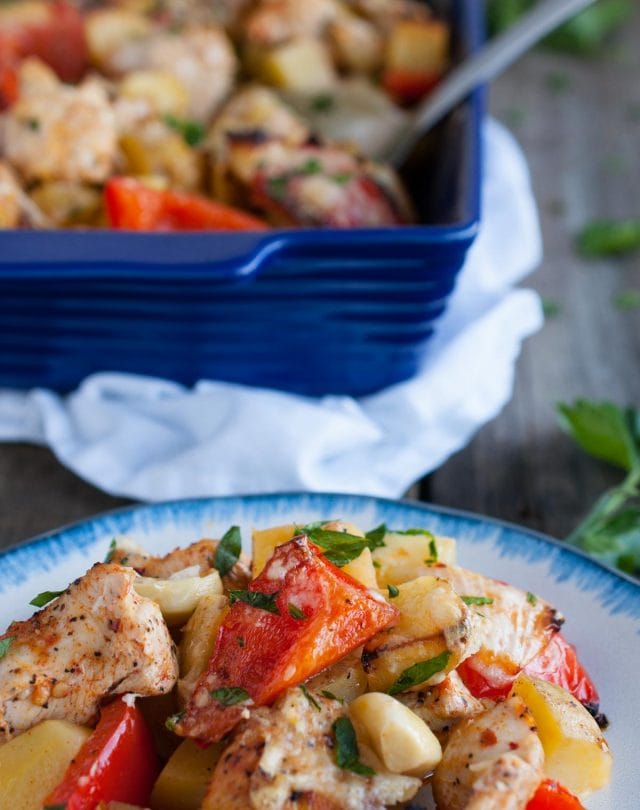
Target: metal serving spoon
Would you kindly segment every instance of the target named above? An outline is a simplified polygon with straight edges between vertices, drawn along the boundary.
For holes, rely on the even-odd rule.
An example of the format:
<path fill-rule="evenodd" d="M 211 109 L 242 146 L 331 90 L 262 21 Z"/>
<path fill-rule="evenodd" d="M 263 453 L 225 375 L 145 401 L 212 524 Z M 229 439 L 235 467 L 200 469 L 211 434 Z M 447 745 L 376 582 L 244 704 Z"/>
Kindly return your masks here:
<path fill-rule="evenodd" d="M 568 19 L 591 4 L 595 0 L 543 0 L 525 14 L 505 32 L 495 37 L 472 56 L 454 69 L 426 100 L 420 104 L 409 119 L 409 127 L 399 133 L 380 156 L 398 167 L 402 165 L 419 139 L 474 88 L 493 79 L 509 66 L 527 50 Z"/>

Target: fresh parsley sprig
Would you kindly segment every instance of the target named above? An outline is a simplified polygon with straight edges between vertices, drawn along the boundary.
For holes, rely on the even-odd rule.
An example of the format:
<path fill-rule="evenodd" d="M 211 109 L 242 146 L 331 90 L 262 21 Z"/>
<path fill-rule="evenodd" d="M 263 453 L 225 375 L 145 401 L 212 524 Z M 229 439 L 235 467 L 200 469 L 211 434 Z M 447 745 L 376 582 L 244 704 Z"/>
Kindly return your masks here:
<path fill-rule="evenodd" d="M 229 601 L 231 605 L 238 601 L 244 602 L 252 607 L 266 611 L 275 614 L 279 615 L 279 610 L 276 601 L 279 591 L 272 594 L 268 594 L 258 591 L 236 590 L 229 591 Z"/>
<path fill-rule="evenodd" d="M 335 762 L 341 769 L 350 771 L 359 775 L 366 777 L 375 775 L 375 771 L 371 768 L 360 761 L 360 755 L 354 728 L 348 717 L 342 716 L 335 721 L 332 726 L 332 733 L 334 744 Z"/>
<path fill-rule="evenodd" d="M 239 527 L 234 525 L 227 531 L 219 542 L 213 560 L 213 565 L 218 571 L 221 577 L 226 576 L 232 569 L 237 562 L 241 552 L 241 535 Z"/>
<path fill-rule="evenodd" d="M 586 453 L 621 469 L 626 473 L 621 483 L 606 492 L 599 498 L 586 516 L 566 540 L 605 562 L 614 565 L 631 574 L 640 575 L 640 409 L 622 408 L 610 402 L 594 402 L 579 400 L 572 405 L 561 403 L 557 408 L 563 428 Z"/>

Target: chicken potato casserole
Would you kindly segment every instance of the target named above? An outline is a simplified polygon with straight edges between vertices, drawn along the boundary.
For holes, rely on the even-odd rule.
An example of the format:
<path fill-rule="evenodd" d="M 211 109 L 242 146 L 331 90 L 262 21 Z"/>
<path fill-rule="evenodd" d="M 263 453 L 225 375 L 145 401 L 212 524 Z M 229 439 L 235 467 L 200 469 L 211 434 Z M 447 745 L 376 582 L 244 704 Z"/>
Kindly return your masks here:
<path fill-rule="evenodd" d="M 156 810 L 366 810 L 423 805 L 429 789 L 439 810 L 578 810 L 580 797 L 607 785 L 613 760 L 600 728 L 605 725 L 596 688 L 561 632 L 562 615 L 541 597 L 457 565 L 455 541 L 420 528 L 397 532 L 382 525 L 366 533 L 341 520 L 305 525 L 292 524 L 254 531 L 251 561 L 241 551 L 240 529 L 232 526 L 220 540 L 204 539 L 158 558 L 123 538 L 113 540 L 106 558 L 60 592 L 39 593 L 31 602 L 40 609 L 28 620 L 13 622 L 0 639 L 0 810 L 84 810 L 141 807 Z"/>
<path fill-rule="evenodd" d="M 393 168 L 367 156 L 382 129 L 433 88 L 447 68 L 450 30 L 421 0 L 117 0 L 108 5 L 68 0 L 6 0 L 0 4 L 0 228 L 112 227 L 133 230 L 258 230 L 271 226 L 367 227 L 404 224 L 413 221 L 412 206 Z"/>

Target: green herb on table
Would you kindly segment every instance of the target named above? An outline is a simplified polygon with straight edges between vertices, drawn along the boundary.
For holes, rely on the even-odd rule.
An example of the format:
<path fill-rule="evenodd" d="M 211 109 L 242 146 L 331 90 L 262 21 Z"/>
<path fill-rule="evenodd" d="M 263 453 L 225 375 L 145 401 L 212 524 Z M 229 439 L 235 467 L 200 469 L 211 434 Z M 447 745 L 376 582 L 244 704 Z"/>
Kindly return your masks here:
<path fill-rule="evenodd" d="M 619 309 L 623 311 L 631 311 L 640 309 L 640 290 L 626 290 L 614 296 L 613 301 L 614 305 Z"/>
<path fill-rule="evenodd" d="M 65 591 L 46 591 L 40 593 L 31 600 L 29 604 L 36 607 L 42 607 L 44 606 L 61 595 Z"/>
<path fill-rule="evenodd" d="M 566 73 L 558 71 L 553 71 L 547 75 L 546 80 L 547 89 L 554 95 L 561 95 L 567 93 L 571 87 L 571 82 L 569 77 Z"/>
<path fill-rule="evenodd" d="M 527 111 L 522 108 L 517 108 L 513 107 L 504 111 L 503 116 L 506 124 L 510 127 L 515 129 L 525 125 L 527 118 Z"/>
<path fill-rule="evenodd" d="M 610 402 L 599 403 L 580 400 L 572 405 L 560 404 L 558 410 L 562 425 L 567 432 L 585 452 L 624 471 L 625 476 L 621 483 L 603 494 L 578 526 L 566 540 L 607 563 L 617 566 L 630 573 L 640 574 L 640 409 L 622 408 Z"/>
<path fill-rule="evenodd" d="M 543 313 L 546 321 L 556 317 L 561 313 L 562 309 L 561 304 L 557 300 L 550 298 L 542 298 L 542 303 Z"/>
<path fill-rule="evenodd" d="M 359 751 L 355 731 L 351 722 L 346 716 L 341 716 L 333 723 L 332 732 L 334 744 L 335 762 L 341 769 L 350 771 L 366 777 L 375 775 L 375 771 L 361 762 L 359 758 Z"/>
<path fill-rule="evenodd" d="M 640 250 L 640 219 L 616 220 L 596 220 L 586 225 L 577 236 L 577 247 L 581 254 L 589 258 L 596 258 L 606 256 L 620 256 Z"/>
<path fill-rule="evenodd" d="M 218 571 L 221 577 L 226 576 L 233 568 L 239 558 L 241 550 L 241 534 L 238 526 L 232 526 L 224 535 L 218 545 L 213 560 L 213 565 Z"/>

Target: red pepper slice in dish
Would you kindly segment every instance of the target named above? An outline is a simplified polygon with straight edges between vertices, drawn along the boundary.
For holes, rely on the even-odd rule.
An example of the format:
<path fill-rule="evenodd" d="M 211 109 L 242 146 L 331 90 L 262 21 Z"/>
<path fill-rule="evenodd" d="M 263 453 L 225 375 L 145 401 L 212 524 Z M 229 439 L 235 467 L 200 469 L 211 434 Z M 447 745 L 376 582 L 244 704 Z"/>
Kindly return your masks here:
<path fill-rule="evenodd" d="M 15 68 L 21 59 L 32 56 L 39 58 L 53 69 L 63 82 L 77 82 L 82 78 L 88 68 L 88 50 L 83 19 L 79 11 L 70 3 L 65 0 L 53 0 L 53 2 L 43 2 L 41 15 L 37 12 L 31 19 L 9 14 L 0 18 L 0 66 L 10 61 Z"/>
<path fill-rule="evenodd" d="M 599 707 L 599 697 L 596 687 L 578 658 L 574 647 L 558 632 L 553 636 L 542 652 L 525 667 L 523 672 L 563 687 L 578 699 L 592 714 L 596 715 Z M 473 659 L 469 659 L 456 668 L 464 683 L 474 696 L 480 698 L 501 699 L 507 696 L 518 673 L 510 674 L 496 674 L 491 679 L 473 667 Z"/>
<path fill-rule="evenodd" d="M 195 195 L 180 192 L 154 189 L 132 177 L 112 178 L 105 187 L 105 202 L 110 224 L 113 228 L 136 231 L 198 231 L 209 230 L 232 231 L 262 231 L 267 227 L 263 221 L 238 209 Z"/>
<path fill-rule="evenodd" d="M 568 790 L 558 783 L 552 780 L 546 780 L 540 786 L 528 804 L 526 810 L 584 810 L 583 806 L 577 797 Z"/>
<path fill-rule="evenodd" d="M 100 802 L 119 801 L 136 805 L 147 806 L 153 785 L 159 772 L 158 760 L 153 741 L 140 710 L 127 698 L 114 701 L 103 708 L 97 726 L 67 770 L 62 782 L 45 801 L 45 806 L 64 806 L 66 810 L 94 810 Z"/>
<path fill-rule="evenodd" d="M 329 562 L 305 536 L 300 536 L 277 548 L 261 573 L 249 585 L 247 591 L 237 592 L 230 609 L 219 630 L 214 651 L 207 669 L 200 679 L 184 715 L 175 717 L 175 729 L 178 734 L 195 738 L 203 742 L 215 742 L 237 724 L 248 706 L 269 704 L 283 691 L 302 682 L 337 661 L 391 623 L 398 615 L 397 609 Z"/>

